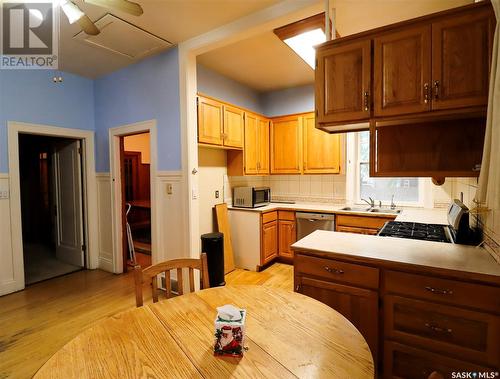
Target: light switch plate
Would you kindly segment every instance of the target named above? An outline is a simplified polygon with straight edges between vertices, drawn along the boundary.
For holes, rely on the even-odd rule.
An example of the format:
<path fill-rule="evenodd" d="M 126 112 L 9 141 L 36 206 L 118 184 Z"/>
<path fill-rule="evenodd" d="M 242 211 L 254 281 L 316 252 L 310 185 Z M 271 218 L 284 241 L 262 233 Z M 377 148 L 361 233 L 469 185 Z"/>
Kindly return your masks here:
<path fill-rule="evenodd" d="M 9 188 L 8 181 L 6 180 L 0 180 L 0 199 L 9 199 Z"/>
<path fill-rule="evenodd" d="M 167 183 L 166 186 L 166 190 L 167 194 L 171 195 L 172 193 L 173 195 L 173 185 L 171 183 Z"/>

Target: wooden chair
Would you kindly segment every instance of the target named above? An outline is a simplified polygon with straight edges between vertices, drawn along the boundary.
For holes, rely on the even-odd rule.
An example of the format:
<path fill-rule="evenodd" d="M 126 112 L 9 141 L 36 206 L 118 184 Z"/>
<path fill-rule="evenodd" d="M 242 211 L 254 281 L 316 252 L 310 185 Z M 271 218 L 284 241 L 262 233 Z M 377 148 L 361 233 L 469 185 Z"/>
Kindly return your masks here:
<path fill-rule="evenodd" d="M 157 276 L 164 272 L 165 276 L 166 297 L 170 299 L 171 295 L 170 271 L 175 269 L 177 272 L 178 296 L 183 294 L 183 275 L 182 268 L 189 268 L 189 274 L 190 292 L 194 292 L 195 287 L 194 278 L 194 269 L 198 269 L 200 273 L 202 289 L 209 288 L 209 280 L 206 253 L 202 253 L 199 259 L 176 259 L 163 262 L 148 267 L 143 270 L 140 266 L 136 266 L 134 270 L 135 274 L 135 281 L 136 303 L 137 307 L 143 306 L 143 295 L 142 288 L 143 284 L 146 280 L 151 283 L 152 289 L 152 297 L 154 303 L 158 302 Z"/>

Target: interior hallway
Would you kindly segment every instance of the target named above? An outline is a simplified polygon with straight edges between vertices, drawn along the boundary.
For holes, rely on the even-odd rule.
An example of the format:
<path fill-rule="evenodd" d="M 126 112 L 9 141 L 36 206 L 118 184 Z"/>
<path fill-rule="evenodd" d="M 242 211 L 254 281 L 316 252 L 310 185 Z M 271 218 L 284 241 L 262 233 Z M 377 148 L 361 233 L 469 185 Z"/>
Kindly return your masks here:
<path fill-rule="evenodd" d="M 55 250 L 42 244 L 27 243 L 23 245 L 24 261 L 25 283 L 28 285 L 76 271 L 81 270 L 81 267 L 67 263 L 57 259 L 55 254 Z"/>
<path fill-rule="evenodd" d="M 20 292 L 0 297 L 0 378 L 29 378 L 57 351 L 66 343 L 81 332 L 99 320 L 135 306 L 134 283 L 133 271 L 123 275 L 117 275 L 97 270 L 85 270 L 33 285 Z M 258 273 L 238 269 L 226 276 L 226 284 L 253 284 L 293 289 L 293 266 L 277 263 Z M 150 291 L 145 291 L 145 304 L 151 303 Z"/>

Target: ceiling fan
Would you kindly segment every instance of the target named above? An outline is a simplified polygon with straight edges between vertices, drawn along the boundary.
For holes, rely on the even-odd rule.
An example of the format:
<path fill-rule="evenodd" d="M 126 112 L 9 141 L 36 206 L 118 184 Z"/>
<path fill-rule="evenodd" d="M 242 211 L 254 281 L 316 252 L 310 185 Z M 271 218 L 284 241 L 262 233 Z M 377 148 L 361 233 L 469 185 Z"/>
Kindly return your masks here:
<path fill-rule="evenodd" d="M 60 0 L 60 5 L 70 24 L 77 22 L 85 33 L 89 35 L 96 35 L 100 33 L 100 31 L 88 16 L 75 4 L 73 0 Z M 109 8 L 124 12 L 135 16 L 139 16 L 143 14 L 143 8 L 138 4 L 128 0 L 84 0 L 85 3 L 91 4 L 102 7 Z"/>

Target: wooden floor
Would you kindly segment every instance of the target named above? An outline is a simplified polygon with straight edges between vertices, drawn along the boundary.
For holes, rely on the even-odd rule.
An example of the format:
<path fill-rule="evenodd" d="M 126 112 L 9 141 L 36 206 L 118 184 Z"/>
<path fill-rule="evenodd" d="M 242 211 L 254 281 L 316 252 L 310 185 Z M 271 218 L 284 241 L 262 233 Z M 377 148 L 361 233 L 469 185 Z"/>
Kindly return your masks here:
<path fill-rule="evenodd" d="M 97 270 L 92 271 L 82 271 L 33 285 L 17 293 L 0 297 L 0 378 L 30 378 L 45 361 L 68 341 L 100 319 L 135 306 L 133 274 L 117 275 Z M 226 284 L 257 284 L 293 290 L 293 266 L 276 263 L 265 270 L 258 273 L 241 270 L 236 270 L 226 276 Z M 144 302 L 150 302 L 147 297 Z"/>

